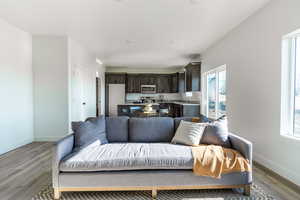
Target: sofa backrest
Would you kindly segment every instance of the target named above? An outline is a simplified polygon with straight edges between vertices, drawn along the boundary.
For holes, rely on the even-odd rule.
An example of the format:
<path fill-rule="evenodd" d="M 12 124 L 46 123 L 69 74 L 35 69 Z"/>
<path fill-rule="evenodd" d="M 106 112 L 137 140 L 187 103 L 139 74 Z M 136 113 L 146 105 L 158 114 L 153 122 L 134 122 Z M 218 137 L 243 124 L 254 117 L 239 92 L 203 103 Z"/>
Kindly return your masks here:
<path fill-rule="evenodd" d="M 129 121 L 129 142 L 171 142 L 172 139 L 174 135 L 174 119 L 169 117 L 155 117 L 153 118 L 130 118 Z"/>
<path fill-rule="evenodd" d="M 110 142 L 128 142 L 128 132 L 129 128 L 128 126 L 129 122 L 129 117 L 123 116 L 119 116 L 121 117 L 106 117 L 106 128 L 107 140 Z"/>
<path fill-rule="evenodd" d="M 181 120 L 192 121 L 192 117 L 183 117 L 174 119 L 169 117 L 142 118 L 130 118 L 126 116 L 119 116 L 117 117 L 106 117 L 106 130 L 107 138 L 108 142 L 171 142 L 172 139 L 179 125 Z M 208 118 L 200 118 L 200 122 L 207 122 Z"/>
<path fill-rule="evenodd" d="M 176 132 L 177 129 L 179 125 L 181 120 L 187 121 L 191 122 L 194 117 L 181 117 L 177 118 L 174 118 L 174 131 Z M 200 118 L 200 122 L 209 122 L 210 120 L 204 116 L 202 115 L 199 117 L 196 118 Z"/>

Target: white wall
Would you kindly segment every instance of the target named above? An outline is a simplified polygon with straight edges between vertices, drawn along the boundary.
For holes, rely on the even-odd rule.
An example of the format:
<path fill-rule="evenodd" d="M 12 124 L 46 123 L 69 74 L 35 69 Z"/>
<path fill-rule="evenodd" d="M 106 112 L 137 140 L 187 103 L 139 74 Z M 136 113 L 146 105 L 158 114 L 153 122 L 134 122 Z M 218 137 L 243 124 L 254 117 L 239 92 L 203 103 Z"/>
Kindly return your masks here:
<path fill-rule="evenodd" d="M 100 114 L 103 115 L 105 115 L 105 74 L 106 68 L 103 64 L 101 65 L 97 64 L 97 71 L 99 75 L 100 83 L 100 91 L 101 99 L 100 97 L 101 105 Z"/>
<path fill-rule="evenodd" d="M 0 101 L 0 133 L 1 137 L 0 142 L 0 154 L 1 154 L 33 141 L 33 111 L 32 84 L 32 39 L 30 34 L 8 24 L 0 19 L 0 92 L 1 96 Z"/>
<path fill-rule="evenodd" d="M 71 121 L 85 120 L 88 117 L 92 117 L 96 115 L 96 71 L 103 68 L 96 64 L 96 57 L 79 44 L 66 36 L 33 36 L 33 61 L 34 83 L 34 126 L 35 140 L 40 141 L 56 141 L 71 132 Z M 85 107 L 81 104 L 85 102 Z"/>
<path fill-rule="evenodd" d="M 230 130 L 252 141 L 254 145 L 254 159 L 269 168 L 299 185 L 300 185 L 300 157 L 298 153 L 300 149 L 300 141 L 290 139 L 280 136 L 280 123 L 281 57 L 281 37 L 286 34 L 300 28 L 300 0 L 274 0 L 263 9 L 248 19 L 215 45 L 203 53 L 203 71 L 226 64 L 227 66 L 227 94 L 228 113 Z"/>
<path fill-rule="evenodd" d="M 67 37 L 59 36 L 33 36 L 33 61 L 34 83 L 34 128 L 35 140 L 41 141 L 42 140 L 53 141 L 65 136 L 68 132 L 69 117 L 68 100 L 68 79 L 69 75 L 68 66 L 68 41 Z"/>
<path fill-rule="evenodd" d="M 104 99 L 104 83 L 105 68 L 96 63 L 96 56 L 90 52 L 85 48 L 75 41 L 69 38 L 69 67 L 71 71 L 70 86 L 71 90 L 70 99 L 71 110 L 70 117 L 71 115 L 70 122 L 73 121 L 84 120 L 88 117 L 96 116 L 96 73 L 98 70 L 99 77 L 101 81 L 101 94 L 103 94 L 102 98 Z M 80 79 L 82 90 L 80 95 L 78 90 L 78 86 L 76 83 L 74 84 L 75 73 L 76 71 L 80 73 Z M 101 113 L 104 109 L 104 100 L 100 102 L 103 104 Z M 86 105 L 82 106 L 82 102 L 86 102 Z M 80 109 L 81 109 L 83 113 L 80 113 Z"/>

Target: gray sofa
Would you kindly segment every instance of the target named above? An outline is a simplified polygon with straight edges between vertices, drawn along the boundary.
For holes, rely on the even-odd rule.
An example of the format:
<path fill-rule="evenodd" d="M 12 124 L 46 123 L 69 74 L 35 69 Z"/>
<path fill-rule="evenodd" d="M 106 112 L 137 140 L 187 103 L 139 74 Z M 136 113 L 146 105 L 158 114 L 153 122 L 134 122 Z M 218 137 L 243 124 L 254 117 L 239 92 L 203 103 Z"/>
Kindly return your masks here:
<path fill-rule="evenodd" d="M 250 186 L 252 182 L 252 172 L 233 173 L 222 175 L 222 179 L 216 179 L 208 177 L 194 175 L 192 171 L 193 163 L 193 159 L 191 148 L 187 146 L 181 145 L 169 144 L 181 119 L 166 118 L 139 118 L 117 117 L 108 117 L 106 120 L 106 132 L 109 143 L 104 145 L 92 144 L 78 151 L 74 151 L 74 135 L 72 134 L 58 141 L 55 147 L 53 161 L 53 184 L 55 199 L 59 199 L 62 191 L 107 191 L 148 190 L 152 191 L 153 198 L 155 198 L 158 190 L 195 189 L 238 188 L 244 188 L 245 195 L 250 195 Z M 229 138 L 232 148 L 236 149 L 252 162 L 252 145 L 249 141 L 230 133 Z M 191 120 L 191 118 L 187 118 L 184 120 Z"/>

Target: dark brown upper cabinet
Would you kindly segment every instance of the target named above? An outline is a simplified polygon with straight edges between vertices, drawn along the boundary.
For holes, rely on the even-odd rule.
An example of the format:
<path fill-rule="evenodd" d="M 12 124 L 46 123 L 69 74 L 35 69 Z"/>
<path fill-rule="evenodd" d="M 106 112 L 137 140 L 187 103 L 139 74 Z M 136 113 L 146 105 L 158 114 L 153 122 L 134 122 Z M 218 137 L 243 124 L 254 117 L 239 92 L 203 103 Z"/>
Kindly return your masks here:
<path fill-rule="evenodd" d="M 180 93 L 184 93 L 185 91 L 185 72 L 179 72 L 178 77 L 178 92 Z"/>
<path fill-rule="evenodd" d="M 140 93 L 141 91 L 141 75 L 139 74 L 127 74 L 126 83 L 126 92 L 129 93 Z"/>
<path fill-rule="evenodd" d="M 172 78 L 170 74 L 160 74 L 158 75 L 157 76 L 157 93 L 171 93 L 172 82 Z"/>
<path fill-rule="evenodd" d="M 194 63 L 189 63 L 185 68 L 185 77 L 186 87 L 185 85 L 186 92 L 197 91 L 201 91 L 201 62 L 192 62 Z"/>
<path fill-rule="evenodd" d="M 156 85 L 157 83 L 157 78 L 156 76 L 158 75 L 152 74 L 140 74 L 140 77 L 141 85 Z"/>
<path fill-rule="evenodd" d="M 178 93 L 179 89 L 178 91 L 179 77 L 179 73 L 173 73 L 175 74 L 171 74 L 171 93 Z"/>
<path fill-rule="evenodd" d="M 106 84 L 125 84 L 126 74 L 124 73 L 105 73 L 105 80 Z"/>

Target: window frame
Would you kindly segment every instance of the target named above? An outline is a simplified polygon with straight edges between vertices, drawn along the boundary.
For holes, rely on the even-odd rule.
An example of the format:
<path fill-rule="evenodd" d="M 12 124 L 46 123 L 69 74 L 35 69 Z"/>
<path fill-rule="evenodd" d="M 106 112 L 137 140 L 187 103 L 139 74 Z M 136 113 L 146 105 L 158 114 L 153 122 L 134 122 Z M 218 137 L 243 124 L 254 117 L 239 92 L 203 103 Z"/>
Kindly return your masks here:
<path fill-rule="evenodd" d="M 214 119 L 216 119 L 221 116 L 218 116 L 219 110 L 219 73 L 225 71 L 226 83 L 226 97 L 227 95 L 227 76 L 226 65 L 222 65 L 206 72 L 202 73 L 202 101 L 201 106 L 202 104 L 201 113 L 204 115 L 208 117 Z M 211 74 L 215 74 L 216 79 L 215 98 L 215 116 L 210 116 L 209 114 L 209 110 L 208 105 L 209 107 L 208 101 L 209 103 L 208 96 L 208 75 L 210 75 Z M 227 103 L 227 98 L 226 101 Z M 227 104 L 226 107 L 227 109 Z"/>
<path fill-rule="evenodd" d="M 300 29 L 294 32 L 287 35 L 282 38 L 281 53 L 281 104 L 280 127 L 280 135 L 294 139 L 300 140 L 300 136 L 295 135 L 295 102 L 296 98 L 297 64 L 297 56 L 298 50 L 300 54 L 300 45 L 298 48 L 297 43 L 300 38 Z"/>

